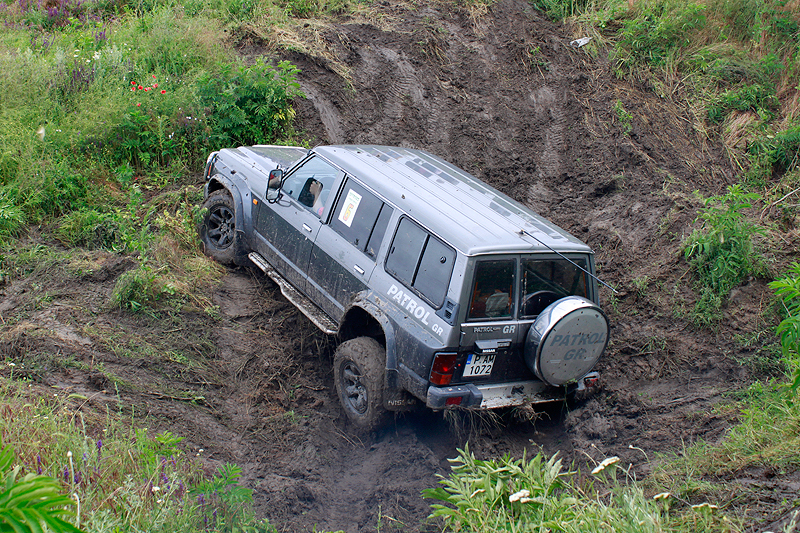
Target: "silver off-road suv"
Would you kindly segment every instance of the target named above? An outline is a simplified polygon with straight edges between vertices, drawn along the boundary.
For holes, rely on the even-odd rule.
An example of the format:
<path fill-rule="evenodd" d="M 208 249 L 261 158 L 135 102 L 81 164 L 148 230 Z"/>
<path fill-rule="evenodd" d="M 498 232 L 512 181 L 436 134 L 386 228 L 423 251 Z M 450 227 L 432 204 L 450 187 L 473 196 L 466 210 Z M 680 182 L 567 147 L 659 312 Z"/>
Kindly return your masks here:
<path fill-rule="evenodd" d="M 562 399 L 598 380 L 592 369 L 608 344 L 609 322 L 598 306 L 598 286 L 591 248 L 513 200 L 464 171 L 424 151 L 390 146 L 320 146 L 314 149 L 274 146 L 241 147 L 213 152 L 207 160 L 204 210 L 200 234 L 208 254 L 224 264 L 255 264 L 279 285 L 285 297 L 325 333 L 339 336 L 333 367 L 336 390 L 347 416 L 355 425 L 368 430 L 380 424 L 387 411 L 407 410 L 420 401 L 433 410 L 452 407 L 493 408 Z"/>

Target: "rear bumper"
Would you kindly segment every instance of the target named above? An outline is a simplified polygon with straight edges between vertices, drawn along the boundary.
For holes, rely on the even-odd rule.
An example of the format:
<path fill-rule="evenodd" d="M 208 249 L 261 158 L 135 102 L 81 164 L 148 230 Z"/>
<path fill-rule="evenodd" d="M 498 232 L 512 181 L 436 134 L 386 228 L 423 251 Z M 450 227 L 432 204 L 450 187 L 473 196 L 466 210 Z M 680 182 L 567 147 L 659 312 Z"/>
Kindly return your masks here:
<path fill-rule="evenodd" d="M 540 381 L 523 381 L 507 383 L 478 385 L 472 383 L 442 387 L 429 387 L 427 393 L 426 406 L 433 409 L 441 409 L 454 405 L 461 407 L 487 409 L 557 401 L 565 399 L 567 395 L 577 390 L 582 390 L 595 384 L 599 376 L 598 372 L 592 372 L 570 386 L 557 388 L 551 387 Z M 460 402 L 455 404 L 460 397 Z"/>

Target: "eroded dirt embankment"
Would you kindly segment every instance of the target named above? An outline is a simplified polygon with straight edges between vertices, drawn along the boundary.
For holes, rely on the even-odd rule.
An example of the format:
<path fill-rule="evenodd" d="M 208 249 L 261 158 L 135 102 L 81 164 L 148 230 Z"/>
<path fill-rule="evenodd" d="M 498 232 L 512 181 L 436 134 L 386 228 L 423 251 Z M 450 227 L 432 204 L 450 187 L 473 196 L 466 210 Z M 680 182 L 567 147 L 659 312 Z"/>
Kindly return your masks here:
<path fill-rule="evenodd" d="M 735 291 L 718 332 L 696 329 L 680 316 L 694 302 L 690 276 L 680 257 L 680 241 L 692 226 L 699 203 L 690 192 L 719 193 L 734 177 L 720 147 L 695 132 L 691 114 L 651 92 L 643 92 L 613 77 L 608 61 L 568 45 L 576 36 L 545 19 L 522 0 L 502 0 L 476 18 L 456 8 L 421 7 L 412 12 L 388 3 L 381 9 L 404 22 L 393 31 L 345 21 L 320 33 L 328 59 L 295 53 L 278 54 L 301 67 L 300 82 L 309 99 L 297 102 L 299 129 L 315 143 L 365 143 L 400 145 L 426 149 L 464 168 L 572 232 L 595 248 L 601 276 L 620 292 L 602 291 L 602 301 L 613 323 L 612 342 L 601 364 L 601 390 L 567 413 L 551 408 L 534 423 L 505 413 L 502 426 L 477 424 L 456 432 L 439 415 L 427 412 L 407 414 L 369 438 L 356 436 L 347 425 L 332 388 L 330 342 L 313 329 L 258 272 L 242 269 L 231 270 L 213 296 L 222 319 L 184 312 L 172 324 L 110 310 L 107 304 L 115 279 L 134 262 L 98 252 L 86 255 L 95 267 L 77 281 L 57 282 L 46 268 L 4 287 L 0 307 L 3 317 L 16 313 L 24 319 L 4 325 L 4 354 L 22 362 L 33 353 L 52 353 L 80 364 L 28 370 L 31 376 L 49 385 L 90 398 L 81 407 L 132 406 L 151 417 L 152 426 L 185 436 L 192 451 L 202 447 L 207 461 L 234 461 L 245 470 L 245 482 L 255 490 L 256 510 L 284 531 L 343 530 L 348 532 L 375 531 L 378 524 L 411 532 L 432 529 L 423 522 L 430 510 L 419 491 L 433 486 L 467 436 L 471 450 L 480 456 L 542 451 L 582 463 L 616 454 L 642 474 L 649 471 L 656 452 L 675 452 L 698 439 L 717 440 L 730 422 L 715 415 L 710 407 L 725 393 L 750 379 L 741 361 L 753 353 L 730 339 L 758 331 L 765 284 L 755 279 Z M 194 355 L 164 366 L 162 358 L 123 348 L 139 339 L 159 339 L 160 349 Z M 245 41 L 241 52 L 249 57 L 268 53 L 257 41 Z M 35 296 L 41 283 L 50 283 L 46 305 Z M 631 115 L 630 124 L 620 119 L 617 106 Z"/>

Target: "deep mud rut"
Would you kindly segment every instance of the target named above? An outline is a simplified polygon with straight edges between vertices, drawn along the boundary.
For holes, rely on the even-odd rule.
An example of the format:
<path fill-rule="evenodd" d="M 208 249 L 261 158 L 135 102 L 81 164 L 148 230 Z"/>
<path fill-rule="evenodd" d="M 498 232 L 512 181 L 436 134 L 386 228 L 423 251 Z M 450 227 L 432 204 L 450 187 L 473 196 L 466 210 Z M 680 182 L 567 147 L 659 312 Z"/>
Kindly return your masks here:
<path fill-rule="evenodd" d="M 601 300 L 612 321 L 611 344 L 600 365 L 601 385 L 594 395 L 568 409 L 548 408 L 532 422 L 528 413 L 505 412 L 493 423 L 475 419 L 453 426 L 440 414 L 423 411 L 402 415 L 378 433 L 365 436 L 352 432 L 336 399 L 331 370 L 333 345 L 285 301 L 276 287 L 253 269 L 231 269 L 213 295 L 222 319 L 184 312 L 173 325 L 108 309 L 107 301 L 117 277 L 135 263 L 99 251 L 87 254 L 94 267 L 84 278 L 50 288 L 48 307 L 34 304 L 38 272 L 3 287 L 0 314 L 24 317 L 3 327 L 2 354 L 23 363 L 30 354 L 48 352 L 81 364 L 31 369 L 28 374 L 45 384 L 89 397 L 83 408 L 125 405 L 149 416 L 151 426 L 185 436 L 191 454 L 201 448 L 209 467 L 226 460 L 242 466 L 245 484 L 255 490 L 256 511 L 283 531 L 435 531 L 425 520 L 431 509 L 420 493 L 450 471 L 447 460 L 466 444 L 479 457 L 557 452 L 567 461 L 583 466 L 616 454 L 639 475 L 650 473 L 659 453 L 677 453 L 700 438 L 715 443 L 732 423 L 711 409 L 725 394 L 750 382 L 754 377 L 743 362 L 753 357 L 758 348 L 733 341 L 765 330 L 762 311 L 770 298 L 763 280 L 750 280 L 733 294 L 717 331 L 695 329 L 684 317 L 696 298 L 679 243 L 691 230 L 700 202 L 692 193 L 718 194 L 735 176 L 720 146 L 693 129 L 693 115 L 655 92 L 616 80 L 606 59 L 568 45 L 577 36 L 545 19 L 522 0 L 501 0 L 481 15 L 454 8 L 408 7 L 384 3 L 385 15 L 401 21 L 392 32 L 364 23 L 343 23 L 320 32 L 318 53 L 281 53 L 301 68 L 300 82 L 309 99 L 297 102 L 299 129 L 315 143 L 367 143 L 409 146 L 429 150 L 480 177 L 581 238 L 596 250 L 600 276 L 619 291 L 602 290 Z M 118 348 L 139 338 L 160 339 L 164 350 L 195 355 L 166 365 L 163 357 L 129 356 Z M 754 501 L 746 519 L 754 531 L 774 520 L 767 503 Z M 256 37 L 244 37 L 240 51 L 249 58 L 269 52 Z M 630 124 L 621 120 L 615 105 L 631 114 Z"/>

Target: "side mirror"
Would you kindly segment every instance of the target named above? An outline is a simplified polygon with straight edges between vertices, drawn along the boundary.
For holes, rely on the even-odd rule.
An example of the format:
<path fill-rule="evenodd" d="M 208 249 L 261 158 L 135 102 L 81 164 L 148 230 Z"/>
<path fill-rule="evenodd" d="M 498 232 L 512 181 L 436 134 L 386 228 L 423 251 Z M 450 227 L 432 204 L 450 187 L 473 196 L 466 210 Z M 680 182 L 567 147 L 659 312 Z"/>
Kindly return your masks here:
<path fill-rule="evenodd" d="M 280 187 L 283 176 L 283 169 L 275 169 L 269 172 L 268 188 L 273 189 L 277 189 Z"/>

